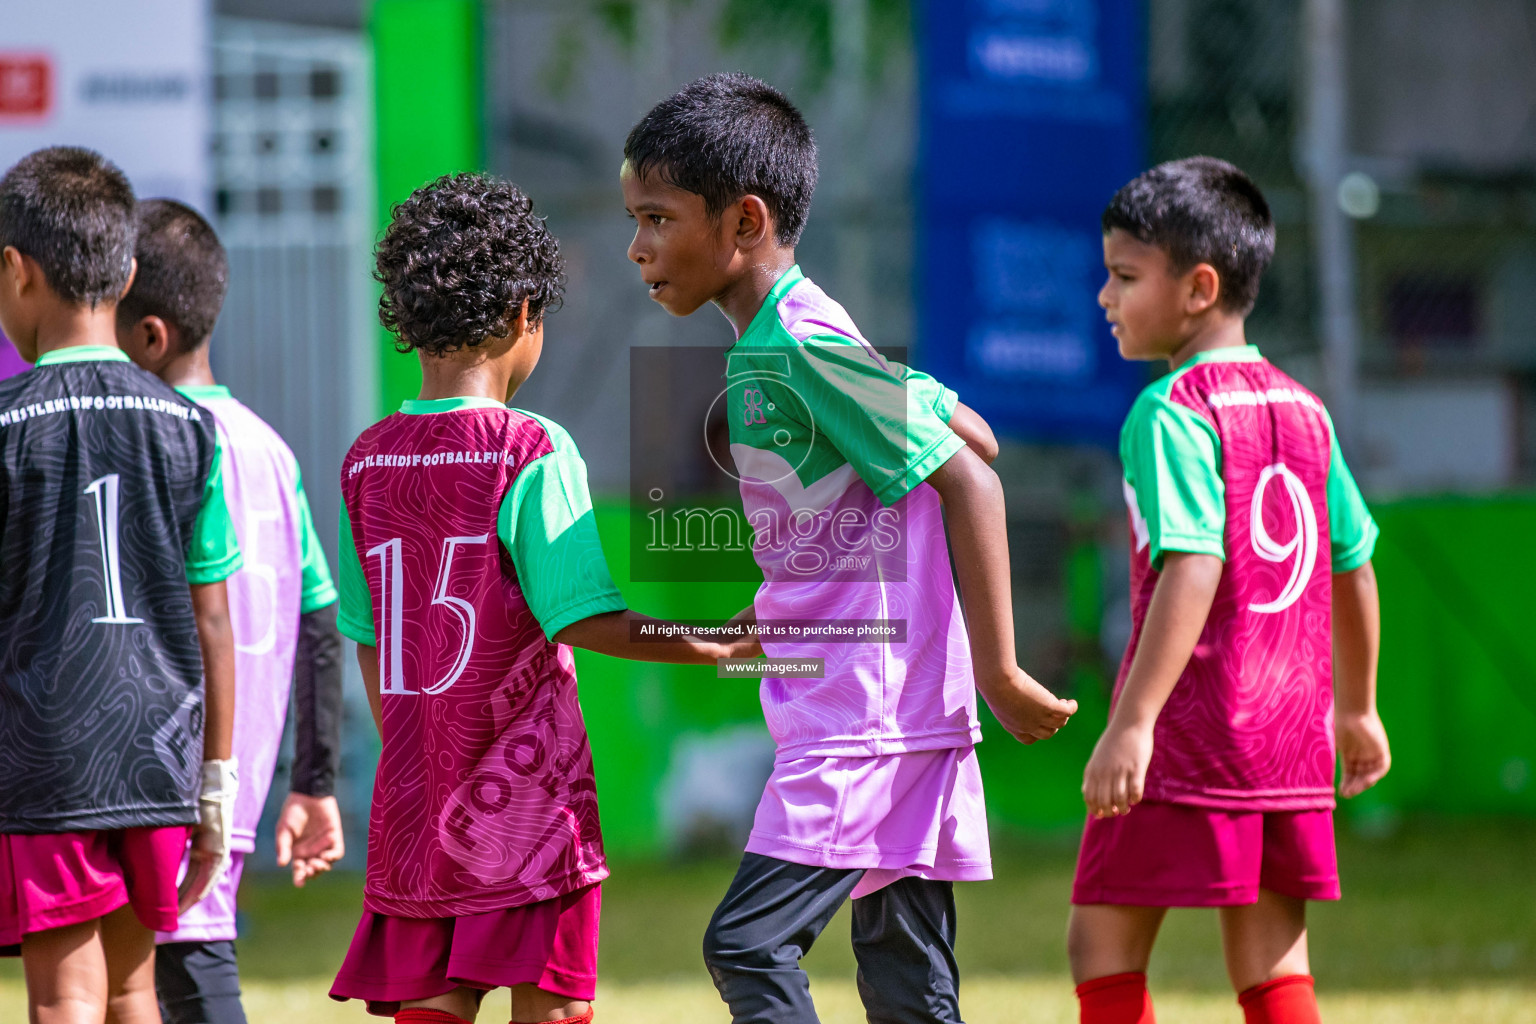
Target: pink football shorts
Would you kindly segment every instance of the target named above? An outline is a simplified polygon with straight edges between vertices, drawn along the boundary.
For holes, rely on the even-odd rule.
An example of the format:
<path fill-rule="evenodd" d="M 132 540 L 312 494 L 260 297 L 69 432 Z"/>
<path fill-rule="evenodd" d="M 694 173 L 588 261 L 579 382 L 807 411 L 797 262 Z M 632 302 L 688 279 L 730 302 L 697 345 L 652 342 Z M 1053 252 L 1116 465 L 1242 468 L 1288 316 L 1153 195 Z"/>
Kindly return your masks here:
<path fill-rule="evenodd" d="M 601 899 L 600 882 L 567 894 L 533 904 L 453 918 L 403 918 L 365 911 L 330 993 L 334 1000 L 366 999 L 369 1014 L 393 1017 L 402 1001 L 432 998 L 462 986 L 484 990 L 527 983 L 571 1000 L 592 1000 L 595 992 Z"/>
<path fill-rule="evenodd" d="M 177 924 L 177 876 L 190 834 L 187 826 L 43 834 L 0 834 L 0 955 L 18 955 L 23 935 L 94 920 L 130 904 L 137 918 L 150 930 L 174 931 Z"/>
<path fill-rule="evenodd" d="M 1256 903 L 1260 888 L 1305 900 L 1337 900 L 1340 894 L 1331 810 L 1277 811 L 1234 811 L 1159 802 L 1143 802 L 1121 817 L 1088 820 L 1083 835 L 1072 894 L 1072 903 L 1183 907 L 1235 906 Z"/>

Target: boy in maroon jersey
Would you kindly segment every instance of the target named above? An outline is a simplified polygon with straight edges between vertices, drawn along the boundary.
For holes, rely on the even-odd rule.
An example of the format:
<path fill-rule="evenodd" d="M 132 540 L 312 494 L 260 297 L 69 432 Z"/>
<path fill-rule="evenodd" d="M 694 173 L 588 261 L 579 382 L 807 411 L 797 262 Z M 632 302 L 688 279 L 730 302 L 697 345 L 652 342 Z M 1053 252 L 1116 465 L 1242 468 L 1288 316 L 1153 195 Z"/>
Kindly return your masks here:
<path fill-rule="evenodd" d="M 549 420 L 504 405 L 533 370 L 541 353 L 543 317 L 559 303 L 564 275 L 558 244 L 515 185 L 473 174 L 431 182 L 397 207 L 377 254 L 382 322 L 422 361 L 422 394 L 360 435 L 342 465 L 340 630 L 354 640 L 383 743 L 372 808 L 364 917 L 330 994 L 368 1000 L 369 1012 L 415 1023 L 473 1021 L 486 990 L 509 986 L 513 1022 L 591 1021 L 602 879 L 606 876 L 590 750 L 578 703 L 571 645 L 642 660 L 698 663 L 757 653 L 755 642 L 711 643 L 686 635 L 667 642 L 631 641 L 645 618 L 628 611 L 608 572 L 594 522 L 584 465 L 568 433 Z"/>
<path fill-rule="evenodd" d="M 1388 743 L 1374 704 L 1380 611 L 1370 559 L 1378 532 L 1344 463 L 1328 414 L 1317 399 L 1247 345 L 1243 326 L 1274 248 L 1273 223 L 1264 197 L 1240 169 L 1203 157 L 1159 165 L 1119 190 L 1103 216 L 1106 283 L 1099 297 L 1126 359 L 1166 359 L 1173 371 L 1144 390 L 1129 414 L 1120 442 L 1132 536 L 1133 633 L 1118 682 L 1111 719 L 1085 771 L 1083 793 L 1090 812 L 1077 869 L 1068 944 L 1084 1024 L 1150 1024 L 1154 1019 L 1144 975 L 1159 926 L 1169 906 L 1219 906 L 1228 972 L 1249 1024 L 1314 1024 L 1319 1020 L 1307 955 L 1305 902 L 1339 897 L 1332 817 L 1336 745 L 1343 762 L 1342 795 L 1351 797 L 1379 781 L 1389 767 Z"/>

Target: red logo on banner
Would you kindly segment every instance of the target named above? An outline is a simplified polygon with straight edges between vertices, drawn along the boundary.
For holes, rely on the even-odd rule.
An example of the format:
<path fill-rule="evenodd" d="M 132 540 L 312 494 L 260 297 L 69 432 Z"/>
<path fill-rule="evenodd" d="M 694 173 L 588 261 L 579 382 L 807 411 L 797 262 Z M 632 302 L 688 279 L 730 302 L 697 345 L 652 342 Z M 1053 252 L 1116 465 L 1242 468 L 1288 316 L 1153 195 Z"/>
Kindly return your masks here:
<path fill-rule="evenodd" d="M 0 53 L 0 117 L 43 117 L 51 111 L 53 93 L 53 70 L 48 57 L 32 54 L 12 54 Z"/>

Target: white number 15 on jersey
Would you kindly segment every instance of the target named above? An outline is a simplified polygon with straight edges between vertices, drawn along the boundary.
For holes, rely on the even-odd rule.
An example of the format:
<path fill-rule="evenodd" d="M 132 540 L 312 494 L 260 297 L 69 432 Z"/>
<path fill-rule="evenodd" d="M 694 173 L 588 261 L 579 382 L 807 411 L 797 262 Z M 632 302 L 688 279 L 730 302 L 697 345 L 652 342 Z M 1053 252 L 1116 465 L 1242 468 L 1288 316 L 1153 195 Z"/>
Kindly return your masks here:
<path fill-rule="evenodd" d="M 402 638 L 404 573 L 402 561 L 402 538 L 393 538 L 369 549 L 366 556 L 379 559 L 383 624 L 377 639 L 382 655 L 380 660 L 381 694 L 415 695 L 418 691 L 408 689 L 404 675 Z M 467 667 L 472 653 L 476 627 L 476 610 L 469 602 L 447 594 L 455 549 L 463 545 L 488 543 L 489 535 L 444 538 L 441 565 L 431 604 L 443 607 L 459 620 L 463 636 L 454 664 L 442 678 L 419 692 L 430 695 L 444 692 L 460 678 Z"/>

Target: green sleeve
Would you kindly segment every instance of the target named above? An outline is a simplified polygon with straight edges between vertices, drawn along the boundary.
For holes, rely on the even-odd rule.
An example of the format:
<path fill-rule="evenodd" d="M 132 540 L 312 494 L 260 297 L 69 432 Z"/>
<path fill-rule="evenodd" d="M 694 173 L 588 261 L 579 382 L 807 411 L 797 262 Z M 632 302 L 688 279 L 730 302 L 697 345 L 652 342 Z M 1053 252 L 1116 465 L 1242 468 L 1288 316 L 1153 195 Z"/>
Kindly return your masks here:
<path fill-rule="evenodd" d="M 301 564 L 301 614 L 307 614 L 336 602 L 338 595 L 320 542 L 314 524 L 312 513 L 304 488 L 301 473 L 296 478 L 296 495 L 299 518 L 299 529 Z"/>
<path fill-rule="evenodd" d="M 244 564 L 234 526 L 225 497 L 224 478 L 225 451 L 222 440 L 216 433 L 214 458 L 204 490 L 202 504 L 194 523 L 192 537 L 186 555 L 186 577 L 189 583 L 196 585 L 216 583 L 228 579 Z"/>
<path fill-rule="evenodd" d="M 930 375 L 896 362 L 890 362 L 891 367 L 899 378 L 908 389 L 909 404 L 915 404 L 930 408 L 946 425 L 953 416 L 958 403 L 958 395 Z"/>
<path fill-rule="evenodd" d="M 1345 461 L 1330 419 L 1331 451 L 1327 490 L 1331 544 L 1332 571 L 1338 574 L 1359 568 L 1372 558 L 1379 530 Z"/>
<path fill-rule="evenodd" d="M 513 561 L 524 597 L 549 640 L 573 623 L 598 614 L 625 610 L 627 606 L 611 577 L 599 538 L 587 482 L 586 467 L 569 435 L 559 426 L 541 417 L 535 417 L 546 427 L 555 449 L 524 468 L 503 500 L 498 516 L 498 535 Z"/>
<path fill-rule="evenodd" d="M 377 646 L 371 594 L 367 580 L 359 560 L 347 509 L 344 502 L 339 513 L 339 566 L 340 588 L 337 624 L 339 632 L 358 643 L 368 646 Z"/>
<path fill-rule="evenodd" d="M 1160 572 L 1165 552 L 1208 554 L 1224 559 L 1225 487 L 1221 469 L 1220 443 L 1214 427 L 1199 414 L 1167 400 L 1163 395 L 1144 394 L 1133 407 L 1122 434 L 1121 451 L 1129 496 L 1134 497 L 1138 546 L 1147 543 L 1152 566 Z"/>
<path fill-rule="evenodd" d="M 953 414 L 952 394 L 931 377 L 883 360 L 861 342 L 838 335 L 816 336 L 790 349 L 790 375 L 782 386 L 794 388 L 813 412 L 816 430 L 825 436 L 884 504 L 891 505 L 919 485 L 966 444 L 949 427 L 941 409 Z"/>

